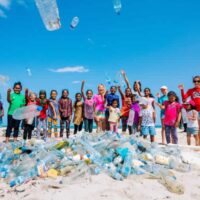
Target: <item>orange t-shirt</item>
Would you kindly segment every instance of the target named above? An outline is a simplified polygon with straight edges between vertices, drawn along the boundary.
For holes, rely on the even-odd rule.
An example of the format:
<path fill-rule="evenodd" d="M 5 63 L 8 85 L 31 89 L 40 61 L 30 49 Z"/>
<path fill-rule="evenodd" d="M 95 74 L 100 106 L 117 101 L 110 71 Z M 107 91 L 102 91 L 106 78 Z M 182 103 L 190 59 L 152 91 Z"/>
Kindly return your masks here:
<path fill-rule="evenodd" d="M 131 106 L 131 101 L 130 97 L 124 97 L 123 99 L 122 97 L 122 101 L 121 116 L 124 117 L 128 117 L 129 115 L 130 110 Z"/>

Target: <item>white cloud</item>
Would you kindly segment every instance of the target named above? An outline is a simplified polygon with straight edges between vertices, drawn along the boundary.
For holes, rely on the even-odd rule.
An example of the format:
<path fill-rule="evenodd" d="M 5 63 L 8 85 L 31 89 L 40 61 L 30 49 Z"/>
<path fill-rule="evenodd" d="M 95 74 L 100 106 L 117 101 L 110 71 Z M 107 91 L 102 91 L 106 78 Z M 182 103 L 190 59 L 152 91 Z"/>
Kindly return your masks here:
<path fill-rule="evenodd" d="M 0 0 L 0 6 L 5 7 L 3 8 L 9 9 L 11 2 L 11 0 Z"/>
<path fill-rule="evenodd" d="M 72 67 L 66 67 L 55 69 L 49 69 L 49 71 L 57 73 L 85 73 L 89 71 L 89 69 L 87 69 L 83 66 L 74 66 Z"/>
<path fill-rule="evenodd" d="M 4 11 L 0 9 L 0 17 L 5 18 L 7 17 Z"/>
<path fill-rule="evenodd" d="M 72 84 L 80 84 L 82 82 L 80 81 L 72 81 Z"/>

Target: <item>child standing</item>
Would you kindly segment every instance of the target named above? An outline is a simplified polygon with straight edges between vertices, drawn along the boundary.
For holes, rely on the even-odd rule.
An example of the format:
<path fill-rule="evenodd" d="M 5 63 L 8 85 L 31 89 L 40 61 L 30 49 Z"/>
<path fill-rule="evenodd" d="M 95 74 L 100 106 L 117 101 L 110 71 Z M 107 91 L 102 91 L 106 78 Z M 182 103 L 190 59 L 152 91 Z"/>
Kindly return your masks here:
<path fill-rule="evenodd" d="M 32 131 L 34 130 L 35 126 L 35 118 L 31 118 L 29 119 L 25 119 L 24 124 L 24 128 L 23 139 L 26 140 L 28 136 L 29 141 L 31 139 L 32 135 Z M 25 92 L 26 100 L 26 104 L 27 106 L 32 105 L 36 105 L 36 94 L 32 92 L 31 91 L 29 95 L 29 92 L 27 88 Z"/>
<path fill-rule="evenodd" d="M 177 126 L 178 128 L 180 123 L 181 117 L 181 105 L 179 104 L 179 100 L 175 92 L 171 91 L 168 94 L 168 98 L 169 100 L 164 102 L 163 105 L 162 105 L 158 103 L 158 105 L 161 109 L 165 110 L 165 114 L 164 121 L 166 138 L 167 144 L 171 142 L 171 138 L 172 138 L 172 142 L 173 144 L 177 144 L 178 143 L 177 128 Z"/>
<path fill-rule="evenodd" d="M 0 100 L 0 127 L 2 125 L 3 121 L 4 111 L 3 104 Z"/>
<path fill-rule="evenodd" d="M 66 124 L 66 135 L 68 139 L 70 132 L 70 124 L 72 117 L 72 100 L 68 97 L 69 95 L 69 91 L 66 89 L 65 88 L 62 92 L 62 95 L 59 101 L 59 105 L 60 117 L 61 117 L 60 122 L 60 137 L 63 137 L 64 127 Z"/>
<path fill-rule="evenodd" d="M 22 85 L 21 82 L 15 82 L 13 89 L 14 91 L 11 95 L 11 89 L 8 89 L 7 94 L 7 100 L 9 104 L 8 115 L 8 123 L 6 133 L 6 143 L 10 142 L 9 141 L 10 136 L 13 128 L 14 128 L 14 141 L 17 141 L 17 139 L 19 131 L 20 120 L 15 120 L 12 116 L 15 110 L 19 108 L 24 106 L 25 104 L 25 95 L 21 94 L 22 89 Z"/>
<path fill-rule="evenodd" d="M 187 117 L 187 144 L 190 145 L 191 145 L 191 135 L 193 135 L 195 139 L 195 143 L 197 147 L 198 145 L 198 133 L 199 129 L 198 120 L 198 113 L 195 109 L 197 108 L 195 108 L 195 104 L 191 99 L 190 101 L 186 103 Z"/>
<path fill-rule="evenodd" d="M 74 109 L 74 121 L 73 119 L 74 127 L 74 134 L 78 133 L 77 132 L 82 130 L 83 120 L 83 102 L 80 100 L 82 100 L 82 96 L 81 93 L 76 93 L 75 98 L 76 99 L 73 107 Z"/>
<path fill-rule="evenodd" d="M 42 107 L 42 109 L 39 116 L 38 115 L 37 122 L 37 136 L 38 140 L 40 137 L 40 133 L 42 127 L 43 129 L 44 139 L 46 139 L 47 135 L 47 126 L 46 122 L 47 114 L 46 114 L 48 107 L 48 100 L 46 98 L 46 92 L 45 90 L 41 90 L 39 93 L 39 97 L 36 101 L 36 103 L 37 105 Z"/>
<path fill-rule="evenodd" d="M 121 114 L 122 128 L 122 133 L 126 133 L 127 127 L 127 122 L 129 117 L 129 113 L 131 106 L 132 102 L 131 101 L 131 94 L 132 96 L 131 90 L 130 88 L 126 88 L 125 93 L 125 95 L 122 91 L 120 86 L 119 85 L 118 90 L 121 96 L 122 102 Z"/>
<path fill-rule="evenodd" d="M 57 92 L 56 90 L 52 90 L 50 94 L 49 104 L 48 113 L 48 136 L 51 137 L 52 132 L 52 128 L 54 128 L 54 135 L 57 139 L 58 135 L 58 130 L 57 125 L 58 127 L 59 111 L 59 106 L 58 102 L 56 98 L 57 98 Z"/>
<path fill-rule="evenodd" d="M 109 108 L 109 119 L 108 119 L 110 127 L 110 131 L 116 133 L 118 133 L 118 127 L 120 120 L 120 109 L 118 107 L 118 100 L 114 99 L 112 102 L 112 104 Z"/>
<path fill-rule="evenodd" d="M 154 110 L 155 108 L 155 102 L 154 97 L 151 93 L 151 92 L 150 88 L 145 88 L 144 91 L 144 95 L 145 93 L 144 97 L 145 97 L 147 101 L 149 106 L 151 106 Z"/>
<path fill-rule="evenodd" d="M 93 129 L 94 110 L 94 99 L 92 98 L 93 96 L 93 91 L 91 90 L 87 90 L 86 92 L 86 96 L 85 98 L 84 89 L 84 85 L 85 81 L 82 81 L 81 91 L 84 101 L 84 118 L 85 132 L 87 132 L 92 133 Z"/>
<path fill-rule="evenodd" d="M 141 130 L 141 134 L 142 134 L 144 139 L 146 139 L 149 134 L 150 136 L 151 143 L 155 141 L 156 130 L 155 129 L 155 124 L 156 116 L 155 111 L 151 106 L 146 99 L 147 98 L 141 98 L 141 103 L 140 101 L 141 109 L 139 116 L 140 116 L 139 123 L 139 128 L 137 129 Z"/>
<path fill-rule="evenodd" d="M 139 119 L 140 107 L 138 102 L 136 98 L 137 96 L 134 94 L 133 93 L 131 100 L 132 98 L 132 103 L 131 108 L 129 114 L 128 122 L 127 122 L 130 136 L 132 134 L 134 134 L 138 131 Z"/>

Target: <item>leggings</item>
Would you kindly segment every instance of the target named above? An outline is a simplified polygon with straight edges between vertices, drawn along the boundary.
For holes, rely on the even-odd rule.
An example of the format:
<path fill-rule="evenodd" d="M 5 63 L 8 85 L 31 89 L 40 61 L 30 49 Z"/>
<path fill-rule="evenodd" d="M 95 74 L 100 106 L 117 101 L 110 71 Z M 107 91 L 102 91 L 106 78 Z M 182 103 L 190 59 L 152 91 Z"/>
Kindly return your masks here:
<path fill-rule="evenodd" d="M 48 135 L 51 136 L 52 132 L 52 128 L 54 128 L 54 134 L 56 138 L 58 135 L 58 126 L 57 128 L 58 124 L 58 120 L 56 118 L 55 120 L 50 117 L 48 117 Z"/>
<path fill-rule="evenodd" d="M 126 116 L 122 117 L 121 116 L 122 126 L 122 132 L 126 132 L 127 128 L 127 125 L 128 117 L 124 117 Z"/>
<path fill-rule="evenodd" d="M 114 122 L 110 122 L 110 130 L 111 132 L 118 133 L 118 123 Z"/>
<path fill-rule="evenodd" d="M 66 135 L 68 139 L 70 132 L 70 117 L 62 117 L 60 121 L 60 137 L 63 137 L 63 134 L 65 126 L 66 124 Z"/>
<path fill-rule="evenodd" d="M 7 119 L 8 123 L 6 133 L 6 137 L 10 137 L 11 133 L 12 133 L 12 129 L 14 129 L 14 132 L 13 137 L 18 137 L 19 132 L 20 120 L 17 120 L 13 119 L 12 115 L 8 115 L 8 121 Z"/>
<path fill-rule="evenodd" d="M 25 124 L 24 126 L 24 130 L 23 139 L 26 140 L 27 138 L 28 135 L 28 139 L 31 139 L 32 135 L 32 131 L 34 130 L 34 125 Z"/>
<path fill-rule="evenodd" d="M 172 138 L 172 143 L 174 144 L 178 144 L 178 143 L 177 128 L 175 126 L 171 126 L 165 125 L 165 131 L 167 144 L 171 142 L 171 136 Z"/>
<path fill-rule="evenodd" d="M 74 134 L 78 133 L 77 132 L 82 130 L 83 123 L 82 121 L 80 125 L 78 125 L 74 124 Z"/>

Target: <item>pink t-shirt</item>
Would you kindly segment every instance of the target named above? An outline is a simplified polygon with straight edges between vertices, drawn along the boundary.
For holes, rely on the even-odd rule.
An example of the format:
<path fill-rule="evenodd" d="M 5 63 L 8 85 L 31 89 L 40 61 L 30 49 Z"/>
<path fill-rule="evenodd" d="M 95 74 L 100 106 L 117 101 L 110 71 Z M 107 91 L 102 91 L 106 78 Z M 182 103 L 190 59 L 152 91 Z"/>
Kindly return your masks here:
<path fill-rule="evenodd" d="M 93 119 L 94 117 L 94 99 L 84 99 L 84 117 L 88 119 Z"/>
<path fill-rule="evenodd" d="M 95 94 L 97 95 L 94 95 L 93 99 L 95 103 L 95 107 L 97 111 L 105 111 L 105 108 L 104 101 L 101 95 Z"/>
<path fill-rule="evenodd" d="M 180 104 L 176 102 L 171 103 L 168 101 L 166 101 L 163 103 L 165 107 L 165 112 L 164 123 L 165 125 L 174 126 L 176 122 L 178 115 L 181 110 L 181 104 Z"/>

